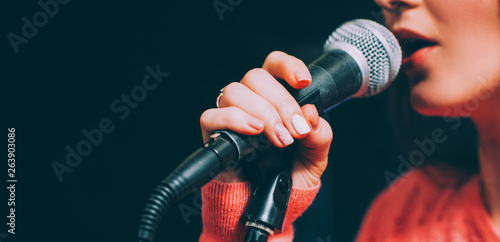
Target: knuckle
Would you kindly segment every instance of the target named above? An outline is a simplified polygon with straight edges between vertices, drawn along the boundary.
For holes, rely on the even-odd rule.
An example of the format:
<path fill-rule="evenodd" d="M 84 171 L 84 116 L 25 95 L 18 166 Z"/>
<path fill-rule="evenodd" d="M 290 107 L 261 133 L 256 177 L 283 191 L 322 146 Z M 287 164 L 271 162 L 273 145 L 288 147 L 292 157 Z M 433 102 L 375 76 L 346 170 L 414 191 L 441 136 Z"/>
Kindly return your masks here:
<path fill-rule="evenodd" d="M 251 83 L 255 83 L 265 79 L 264 77 L 271 75 L 265 70 L 261 68 L 255 68 L 249 71 L 248 71 L 244 77 L 241 82 L 244 85 L 248 85 Z"/>
<path fill-rule="evenodd" d="M 287 116 L 291 115 L 291 114 L 296 112 L 300 112 L 300 108 L 296 105 L 295 101 L 294 101 L 286 99 L 276 105 L 276 108 L 282 115 Z"/>
<path fill-rule="evenodd" d="M 267 75 L 267 71 L 261 68 L 255 68 L 249 71 L 248 71 L 246 75 L 247 79 L 259 78 L 263 76 L 263 75 Z"/>
<path fill-rule="evenodd" d="M 290 70 L 296 70 L 301 69 L 306 67 L 305 63 L 301 60 L 294 58 L 289 60 L 288 60 L 286 64 Z"/>
<path fill-rule="evenodd" d="M 228 106 L 232 105 L 233 102 L 232 101 L 235 96 L 238 96 L 238 94 L 241 90 L 241 86 L 243 85 L 237 82 L 233 82 L 224 87 L 223 94 L 221 97 L 220 101 L 221 107 Z"/>
<path fill-rule="evenodd" d="M 287 54 L 281 51 L 275 51 L 271 52 L 266 58 L 266 61 L 272 61 L 284 56 L 284 55 L 288 55 Z"/>
<path fill-rule="evenodd" d="M 266 105 L 266 106 L 262 111 L 262 118 L 268 123 L 274 123 L 281 119 L 280 118 L 279 115 L 274 107 L 270 105 Z"/>
<path fill-rule="evenodd" d="M 299 59 L 295 59 L 295 62 L 294 67 L 299 68 L 306 68 L 306 64 L 301 60 Z"/>
<path fill-rule="evenodd" d="M 210 122 L 212 114 L 215 110 L 213 109 L 208 109 L 203 112 L 200 117 L 200 125 L 202 129 L 206 129 L 206 128 Z"/>
<path fill-rule="evenodd" d="M 273 51 L 267 56 L 264 62 L 263 68 L 268 69 L 272 68 L 272 67 L 276 65 L 274 64 L 279 62 L 288 56 L 289 55 L 284 52 L 280 51 Z"/>
<path fill-rule="evenodd" d="M 223 94 L 224 95 L 228 95 L 232 93 L 237 91 L 240 87 L 241 84 L 237 82 L 231 82 L 231 83 L 224 87 Z"/>

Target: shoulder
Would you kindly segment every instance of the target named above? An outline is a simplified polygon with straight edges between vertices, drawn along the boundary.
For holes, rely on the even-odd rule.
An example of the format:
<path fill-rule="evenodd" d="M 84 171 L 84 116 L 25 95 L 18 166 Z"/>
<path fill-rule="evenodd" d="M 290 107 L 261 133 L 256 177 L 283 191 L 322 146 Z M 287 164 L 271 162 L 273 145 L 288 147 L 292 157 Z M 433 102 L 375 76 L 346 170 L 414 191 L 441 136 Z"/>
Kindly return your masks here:
<path fill-rule="evenodd" d="M 377 196 L 371 207 L 372 211 L 375 208 L 383 209 L 385 207 L 389 207 L 391 211 L 395 211 L 395 208 L 401 208 L 403 212 L 407 213 L 413 211 L 418 207 L 412 202 L 421 201 L 435 200 L 437 195 L 443 194 L 443 192 L 456 192 L 463 188 L 466 183 L 472 178 L 474 174 L 467 174 L 458 169 L 445 164 L 432 165 L 428 164 L 410 171 L 398 178 Z M 412 211 L 406 211 L 405 206 L 407 207 L 411 205 Z"/>
<path fill-rule="evenodd" d="M 394 238 L 394 236 L 407 236 L 409 231 L 416 231 L 412 227 L 416 226 L 422 228 L 431 224 L 431 220 L 436 220 L 443 219 L 446 215 L 445 211 L 455 198 L 460 192 L 464 186 L 473 177 L 469 174 L 465 174 L 459 170 L 445 165 L 426 165 L 410 171 L 397 179 L 377 197 L 370 207 L 366 215 L 357 240 L 364 241 L 377 240 L 381 238 Z"/>

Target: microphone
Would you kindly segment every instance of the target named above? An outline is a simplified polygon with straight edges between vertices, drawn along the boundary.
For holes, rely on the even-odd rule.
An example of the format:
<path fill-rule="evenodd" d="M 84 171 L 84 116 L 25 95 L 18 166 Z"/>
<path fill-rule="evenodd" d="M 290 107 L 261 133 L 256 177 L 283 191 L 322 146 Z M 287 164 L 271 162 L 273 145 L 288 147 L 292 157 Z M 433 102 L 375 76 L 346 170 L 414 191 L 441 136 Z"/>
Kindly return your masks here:
<path fill-rule="evenodd" d="M 335 30 L 329 37 L 324 45 L 324 54 L 308 66 L 312 79 L 311 85 L 299 90 L 289 90 L 301 106 L 307 104 L 314 104 L 320 112 L 326 111 L 350 97 L 367 97 L 375 95 L 385 90 L 396 76 L 400 69 L 402 58 L 402 52 L 397 40 L 391 32 L 383 26 L 371 20 L 359 19 L 345 23 Z"/>
<path fill-rule="evenodd" d="M 345 23 L 335 30 L 327 40 L 324 46 L 324 54 L 308 66 L 312 79 L 310 85 L 300 90 L 288 89 L 300 105 L 314 104 L 320 113 L 328 110 L 343 101 L 351 97 L 368 97 L 379 93 L 386 89 L 399 72 L 402 58 L 401 49 L 394 35 L 383 26 L 371 20 L 358 19 Z M 153 193 L 148 200 L 140 221 L 139 228 L 138 241 L 153 241 L 156 230 L 165 212 L 178 201 L 210 181 L 231 164 L 242 161 L 250 162 L 268 150 L 272 145 L 262 134 L 258 136 L 248 136 L 239 134 L 232 131 L 218 131 L 213 134 L 208 142 L 188 157 L 156 187 Z"/>

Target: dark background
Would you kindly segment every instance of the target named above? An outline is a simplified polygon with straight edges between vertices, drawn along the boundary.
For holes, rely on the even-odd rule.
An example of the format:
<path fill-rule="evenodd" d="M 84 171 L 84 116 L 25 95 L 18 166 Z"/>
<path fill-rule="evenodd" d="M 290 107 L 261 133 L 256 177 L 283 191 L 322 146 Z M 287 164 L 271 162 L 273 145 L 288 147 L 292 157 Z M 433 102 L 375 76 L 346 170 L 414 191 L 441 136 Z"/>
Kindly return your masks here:
<path fill-rule="evenodd" d="M 138 217 L 147 197 L 157 183 L 185 157 L 202 145 L 198 118 L 204 110 L 215 107 L 215 100 L 220 88 L 234 81 L 239 81 L 248 70 L 261 66 L 267 54 L 274 50 L 284 51 L 309 63 L 321 53 L 324 40 L 340 23 L 356 18 L 378 19 L 380 10 L 371 0 L 321 1 L 243 0 L 230 11 L 224 12 L 222 22 L 211 1 L 72 1 L 59 7 L 58 13 L 48 21 L 28 43 L 19 45 L 19 53 L 15 53 L 7 37 L 9 31 L 21 35 L 23 15 L 31 20 L 35 13 L 42 10 L 36 1 L 5 0 L 0 8 L 2 35 L 0 47 L 3 102 L 2 129 L 16 127 L 17 182 L 16 199 L 16 235 L 9 235 L 7 241 L 135 241 Z M 322 189 L 312 206 L 296 223 L 296 241 L 348 241 L 354 238 L 366 209 L 376 194 L 388 184 L 382 173 L 386 171 L 397 173 L 397 156 L 401 154 L 394 147 L 390 124 L 387 120 L 387 92 L 371 99 L 351 100 L 325 115 L 335 131 L 329 167 L 324 176 Z M 51 164 L 56 161 L 65 164 L 66 146 L 74 147 L 85 138 L 81 131 L 96 129 L 103 118 L 111 119 L 115 127 L 72 172 L 63 174 L 61 183 L 57 178 Z M 148 65 L 154 67 L 171 74 L 122 120 L 110 108 L 111 102 L 141 83 Z M 191 215 L 188 224 L 175 206 L 167 215 L 157 236 L 158 241 L 196 241 L 201 231 L 200 215 Z M 6 233 L 7 206 L 0 213 L 0 233 Z M 196 208 L 197 197 L 191 195 L 181 203 Z M 7 203 L 8 193 L 3 190 L 0 203 Z"/>

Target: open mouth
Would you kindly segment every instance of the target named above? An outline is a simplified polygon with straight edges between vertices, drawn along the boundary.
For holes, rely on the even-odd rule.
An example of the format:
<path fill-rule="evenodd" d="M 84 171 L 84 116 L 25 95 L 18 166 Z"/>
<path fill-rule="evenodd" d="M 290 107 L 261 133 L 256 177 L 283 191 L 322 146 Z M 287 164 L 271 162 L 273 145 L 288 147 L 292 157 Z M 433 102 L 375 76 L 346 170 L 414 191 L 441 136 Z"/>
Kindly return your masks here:
<path fill-rule="evenodd" d="M 437 40 L 431 37 L 424 34 L 408 28 L 400 27 L 401 28 L 394 29 L 393 32 L 397 38 L 402 48 L 403 54 L 402 69 L 409 73 L 409 72 L 413 72 L 423 70 L 424 65 L 428 59 L 434 52 L 440 44 Z"/>
<path fill-rule="evenodd" d="M 400 44 L 401 44 L 403 52 L 403 58 L 409 57 L 415 53 L 416 52 L 427 47 L 431 47 L 437 45 L 437 42 L 435 42 L 419 39 L 404 39 L 406 40 L 402 40 Z"/>

